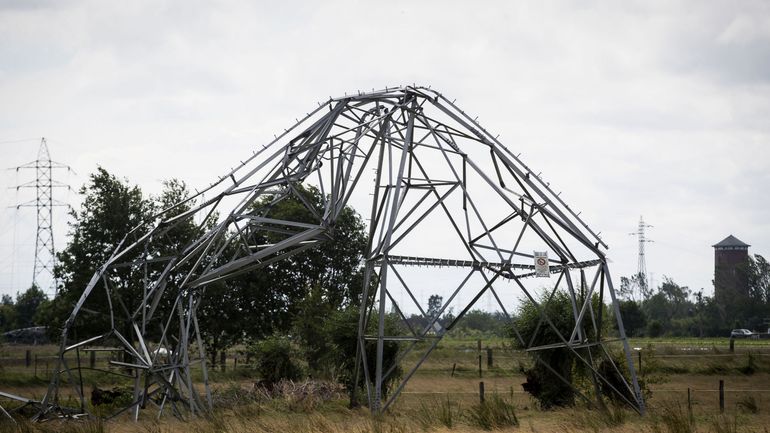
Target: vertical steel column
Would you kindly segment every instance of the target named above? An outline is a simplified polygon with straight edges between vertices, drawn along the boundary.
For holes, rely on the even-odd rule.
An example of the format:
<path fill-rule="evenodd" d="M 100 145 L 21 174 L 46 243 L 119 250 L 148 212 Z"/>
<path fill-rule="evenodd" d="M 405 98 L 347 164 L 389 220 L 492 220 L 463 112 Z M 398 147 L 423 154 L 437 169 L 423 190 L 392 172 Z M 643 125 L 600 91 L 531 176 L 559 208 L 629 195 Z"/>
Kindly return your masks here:
<path fill-rule="evenodd" d="M 390 244 L 399 209 L 403 178 L 406 162 L 410 149 L 413 135 L 414 121 L 416 103 L 413 99 L 408 115 L 406 138 L 402 146 L 402 150 L 392 203 L 388 226 L 383 243 L 383 256 L 380 277 L 377 345 L 376 360 L 376 368 L 375 401 L 371 411 L 375 413 L 381 413 L 383 366 L 384 341 L 387 289 L 387 281 L 388 259 Z"/>

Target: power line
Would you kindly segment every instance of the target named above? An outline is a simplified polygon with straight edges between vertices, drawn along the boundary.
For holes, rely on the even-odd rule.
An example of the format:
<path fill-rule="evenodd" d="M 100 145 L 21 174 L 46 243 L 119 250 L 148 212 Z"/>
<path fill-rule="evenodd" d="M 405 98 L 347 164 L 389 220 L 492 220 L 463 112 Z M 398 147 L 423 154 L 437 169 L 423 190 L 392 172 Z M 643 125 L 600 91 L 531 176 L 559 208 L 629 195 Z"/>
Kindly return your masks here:
<path fill-rule="evenodd" d="M 13 186 L 17 191 L 22 188 L 34 188 L 36 192 L 36 198 L 28 202 L 19 203 L 14 206 L 17 210 L 22 207 L 35 207 L 37 212 L 37 229 L 32 284 L 44 290 L 41 283 L 44 276 L 48 276 L 49 280 L 48 293 L 56 297 L 58 287 L 54 271 L 55 263 L 56 265 L 53 231 L 53 207 L 70 206 L 53 198 L 53 188 L 64 188 L 71 189 L 69 185 L 53 180 L 53 169 L 65 169 L 72 171 L 71 167 L 51 160 L 46 140 L 42 137 L 37 160 L 10 169 L 18 171 L 22 169 L 36 169 L 36 175 L 35 180 Z"/>

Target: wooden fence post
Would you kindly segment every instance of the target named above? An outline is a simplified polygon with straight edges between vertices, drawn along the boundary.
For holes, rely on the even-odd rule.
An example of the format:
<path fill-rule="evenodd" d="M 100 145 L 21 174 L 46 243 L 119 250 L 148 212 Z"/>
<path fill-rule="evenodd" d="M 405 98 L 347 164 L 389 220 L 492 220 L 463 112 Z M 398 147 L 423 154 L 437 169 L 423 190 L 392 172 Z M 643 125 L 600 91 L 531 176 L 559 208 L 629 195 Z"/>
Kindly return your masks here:
<path fill-rule="evenodd" d="M 491 348 L 487 348 L 487 365 L 488 369 L 491 369 L 493 366 L 493 349 Z"/>
<path fill-rule="evenodd" d="M 720 413 L 724 412 L 725 401 L 724 394 L 724 380 L 720 378 L 719 383 L 719 403 Z"/>
<path fill-rule="evenodd" d="M 31 349 L 30 351 L 29 349 L 25 351 L 25 366 L 30 368 L 32 359 L 31 354 Z"/>
<path fill-rule="evenodd" d="M 454 377 L 456 367 L 456 363 L 457 362 L 453 363 L 453 369 L 452 367 L 451 377 Z"/>
<path fill-rule="evenodd" d="M 479 383 L 479 393 L 480 403 L 482 403 L 482 405 L 485 401 L 485 390 L 484 383 L 485 382 L 481 381 Z"/>
<path fill-rule="evenodd" d="M 226 371 L 226 351 L 222 349 L 220 357 L 221 367 L 221 371 Z"/>
<path fill-rule="evenodd" d="M 95 351 L 91 351 L 89 354 L 89 367 L 93 369 L 96 365 L 96 353 Z"/>

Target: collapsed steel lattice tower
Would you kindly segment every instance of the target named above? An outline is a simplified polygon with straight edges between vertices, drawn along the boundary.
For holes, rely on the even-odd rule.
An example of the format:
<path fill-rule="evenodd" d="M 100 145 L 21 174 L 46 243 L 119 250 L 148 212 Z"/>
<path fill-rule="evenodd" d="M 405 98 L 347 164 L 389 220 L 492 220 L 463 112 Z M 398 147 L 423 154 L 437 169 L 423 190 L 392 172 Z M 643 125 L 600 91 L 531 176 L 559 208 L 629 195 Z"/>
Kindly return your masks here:
<path fill-rule="evenodd" d="M 560 342 L 535 348 L 516 332 L 520 344 L 533 354 L 558 347 L 569 349 L 588 369 L 596 390 L 609 389 L 642 414 L 644 408 L 601 239 L 532 171 L 477 123 L 437 91 L 419 87 L 400 87 L 330 99 L 201 193 L 159 214 L 156 220 L 134 229 L 97 270 L 68 319 L 62 337 L 59 365 L 41 405 L 41 418 L 64 410 L 58 401 L 61 387 L 68 386 L 80 400 L 80 411 L 87 411 L 80 365 L 70 355 L 95 346 L 115 345 L 124 353 L 123 361 L 111 361 L 134 380 L 133 401 L 122 410 L 138 410 L 151 407 L 181 416 L 202 412 L 212 405 L 208 384 L 205 354 L 196 313 L 207 285 L 260 268 L 334 238 L 335 220 L 346 205 L 357 202 L 369 208 L 357 209 L 369 217 L 356 362 L 364 378 L 369 405 L 375 413 L 387 410 L 428 355 L 483 294 L 492 295 L 507 316 L 503 295 L 513 292 L 537 305 L 542 318 L 538 329 L 553 329 Z M 461 274 L 439 314 L 461 299 L 471 299 L 458 307 L 456 320 L 442 328 L 437 322 L 438 315 L 429 316 L 414 296 L 416 285 L 425 284 L 424 273 Z M 610 382 L 596 366 L 600 359 L 608 360 L 619 376 L 621 367 L 613 363 L 600 330 L 607 320 L 616 320 L 631 383 Z M 549 296 L 560 289 L 569 294 L 574 328 L 569 335 L 560 333 L 544 309 L 538 291 L 547 282 Z M 318 222 L 312 224 L 268 218 L 270 207 L 287 198 L 302 201 Z M 176 251 L 159 251 L 158 243 L 174 226 L 196 220 L 201 236 Z M 405 320 L 405 309 L 419 310 L 430 324 L 418 330 L 406 322 L 406 335 L 386 335 L 385 319 L 388 309 Z M 126 271 L 145 275 L 136 305 L 125 305 L 116 294 L 124 288 Z M 382 384 L 411 351 L 422 352 L 415 365 L 407 365 L 402 379 L 386 394 Z M 322 213 L 305 201 L 300 184 L 315 184 L 326 200 Z M 551 278 L 534 279 L 533 251 L 548 252 Z M 394 365 L 383 365 L 383 346 L 392 342 L 404 345 Z M 595 310 L 590 301 L 595 293 L 603 301 L 608 293 L 614 313 L 612 319 Z M 77 324 L 95 317 L 109 318 L 105 329 L 87 334 Z M 202 368 L 204 397 L 195 389 L 191 368 Z M 158 348 L 168 349 L 170 357 L 162 357 Z M 596 399 L 580 393 L 588 402 Z M 263 243 L 267 232 L 272 242 Z"/>

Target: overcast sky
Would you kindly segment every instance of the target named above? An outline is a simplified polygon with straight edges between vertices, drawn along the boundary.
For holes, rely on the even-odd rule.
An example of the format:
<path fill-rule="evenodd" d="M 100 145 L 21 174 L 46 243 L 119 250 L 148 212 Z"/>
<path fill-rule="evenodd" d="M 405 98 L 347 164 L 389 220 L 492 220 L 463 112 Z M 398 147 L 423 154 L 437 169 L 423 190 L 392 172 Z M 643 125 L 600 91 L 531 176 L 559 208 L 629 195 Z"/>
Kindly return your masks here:
<path fill-rule="evenodd" d="M 73 167 L 78 176 L 61 173 L 57 179 L 78 188 L 99 165 L 152 193 L 160 191 L 162 179 L 181 178 L 193 187 L 207 184 L 324 99 L 360 90 L 415 83 L 438 89 L 479 121 L 553 186 L 608 243 L 614 278 L 634 273 L 637 265 L 636 225 L 641 214 L 652 226 L 646 264 L 657 285 L 665 275 L 688 287 L 712 293 L 713 245 L 731 233 L 752 246 L 750 252 L 770 255 L 770 3 L 761 1 L 689 2 L 446 2 L 243 2 L 147 1 L 120 2 L 55 0 L 0 0 L 0 154 L 4 168 L 35 160 L 40 137 L 47 137 L 53 159 Z M 35 210 L 5 208 L 33 198 L 32 191 L 15 191 L 6 187 L 31 180 L 34 172 L 8 171 L 0 174 L 0 293 L 16 293 L 31 284 Z M 64 213 L 59 211 L 55 220 L 58 249 L 67 244 Z M 77 195 L 61 190 L 58 199 L 77 205 Z"/>

